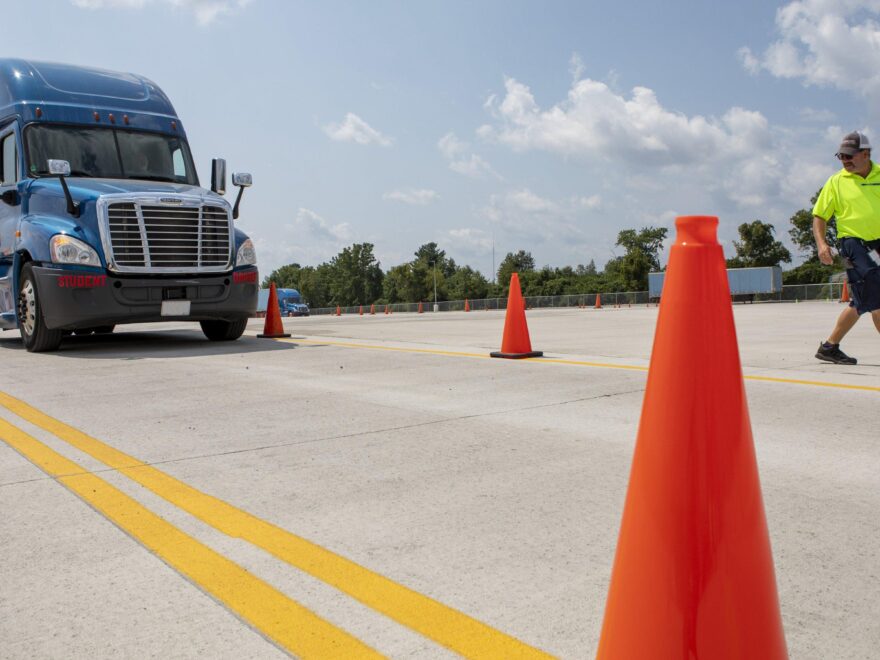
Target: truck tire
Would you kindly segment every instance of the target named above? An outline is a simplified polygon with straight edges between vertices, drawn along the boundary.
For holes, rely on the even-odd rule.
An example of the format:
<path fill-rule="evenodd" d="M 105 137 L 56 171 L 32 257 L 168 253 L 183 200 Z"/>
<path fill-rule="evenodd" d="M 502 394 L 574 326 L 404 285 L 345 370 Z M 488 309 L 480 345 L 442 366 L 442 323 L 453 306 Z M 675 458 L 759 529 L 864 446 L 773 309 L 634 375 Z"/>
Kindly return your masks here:
<path fill-rule="evenodd" d="M 248 317 L 243 317 L 234 321 L 204 321 L 200 322 L 201 327 L 203 332 L 208 339 L 212 341 L 230 341 L 238 339 L 244 332 L 248 321 Z"/>
<path fill-rule="evenodd" d="M 23 267 L 21 273 L 21 281 L 17 307 L 19 326 L 23 343 L 28 352 L 34 352 L 55 351 L 60 344 L 63 336 L 63 331 L 59 329 L 53 330 L 46 327 L 44 317 L 37 290 L 36 281 L 31 263 L 26 263 Z"/>

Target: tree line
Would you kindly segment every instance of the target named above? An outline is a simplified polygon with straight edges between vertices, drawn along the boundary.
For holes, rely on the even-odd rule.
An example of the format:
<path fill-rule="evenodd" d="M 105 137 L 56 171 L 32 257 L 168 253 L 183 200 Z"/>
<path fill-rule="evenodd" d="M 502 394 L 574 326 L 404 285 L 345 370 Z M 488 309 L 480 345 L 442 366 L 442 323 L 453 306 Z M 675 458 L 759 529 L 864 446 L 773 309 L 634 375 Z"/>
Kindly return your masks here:
<path fill-rule="evenodd" d="M 641 229 L 627 229 L 618 233 L 616 246 L 623 248 L 623 255 L 610 259 L 600 272 L 593 261 L 575 266 L 537 268 L 531 253 L 524 250 L 508 253 L 498 266 L 496 283 L 491 282 L 481 273 L 468 266 L 460 266 L 433 242 L 422 245 L 415 252 L 412 260 L 383 272 L 371 243 L 357 243 L 345 248 L 328 262 L 315 266 L 302 266 L 295 263 L 279 267 L 264 279 L 263 286 L 267 288 L 272 281 L 278 287 L 298 289 L 312 308 L 324 307 L 455 300 L 507 297 L 511 273 L 518 272 L 523 294 L 527 296 L 547 296 L 648 290 L 648 272 L 661 270 L 659 257 L 668 234 L 667 229 L 648 226 Z M 735 255 L 726 261 L 729 268 L 773 266 L 791 262 L 792 257 L 788 249 L 776 239 L 773 225 L 757 220 L 738 225 L 739 240 L 733 242 Z M 824 266 L 819 261 L 812 233 L 812 213 L 804 208 L 791 217 L 789 234 L 793 243 L 808 257 L 801 266 L 783 272 L 784 284 L 825 283 L 831 274 L 840 270 L 839 264 Z M 833 218 L 829 225 L 829 244 L 836 245 L 836 233 Z"/>

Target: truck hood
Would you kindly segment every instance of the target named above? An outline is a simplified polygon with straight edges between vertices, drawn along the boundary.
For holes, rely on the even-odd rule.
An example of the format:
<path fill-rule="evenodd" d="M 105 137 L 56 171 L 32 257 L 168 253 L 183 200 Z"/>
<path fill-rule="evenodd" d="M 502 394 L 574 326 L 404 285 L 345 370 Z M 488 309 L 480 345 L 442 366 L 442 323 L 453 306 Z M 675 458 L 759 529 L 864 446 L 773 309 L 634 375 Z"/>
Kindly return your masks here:
<path fill-rule="evenodd" d="M 129 179 L 124 180 L 77 177 L 67 177 L 68 186 L 75 201 L 84 202 L 97 200 L 101 195 L 127 193 L 134 195 L 145 193 L 162 193 L 191 195 L 220 200 L 224 198 L 214 193 L 196 186 L 166 182 L 154 182 Z M 30 187 L 30 196 L 36 196 L 47 195 L 53 197 L 64 196 L 59 179 L 46 177 L 36 180 Z"/>

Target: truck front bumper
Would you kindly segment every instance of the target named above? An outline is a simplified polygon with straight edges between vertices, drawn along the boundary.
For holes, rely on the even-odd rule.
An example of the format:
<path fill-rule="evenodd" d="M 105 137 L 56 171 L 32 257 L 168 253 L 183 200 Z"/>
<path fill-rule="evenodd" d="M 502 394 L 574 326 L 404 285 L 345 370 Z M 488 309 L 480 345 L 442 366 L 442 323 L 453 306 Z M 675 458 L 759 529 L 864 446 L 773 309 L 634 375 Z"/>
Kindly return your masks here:
<path fill-rule="evenodd" d="M 141 322 L 221 320 L 230 321 L 255 315 L 258 298 L 258 277 L 256 267 L 250 267 L 227 274 L 171 277 L 126 277 L 79 270 L 47 267 L 35 267 L 36 286 L 46 325 L 49 329 L 70 329 Z M 162 314 L 163 301 L 189 301 L 189 314 L 171 316 Z"/>

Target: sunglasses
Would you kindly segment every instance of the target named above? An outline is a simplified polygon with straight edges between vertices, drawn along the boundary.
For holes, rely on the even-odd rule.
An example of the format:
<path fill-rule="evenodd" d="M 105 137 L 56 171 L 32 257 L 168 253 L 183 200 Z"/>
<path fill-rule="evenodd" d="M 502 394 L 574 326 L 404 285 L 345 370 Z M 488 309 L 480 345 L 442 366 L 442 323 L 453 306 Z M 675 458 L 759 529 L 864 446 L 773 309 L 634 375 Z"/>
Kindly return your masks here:
<path fill-rule="evenodd" d="M 841 161 L 848 161 L 853 160 L 854 156 L 855 155 L 851 155 L 840 153 L 835 154 L 835 156 Z"/>

